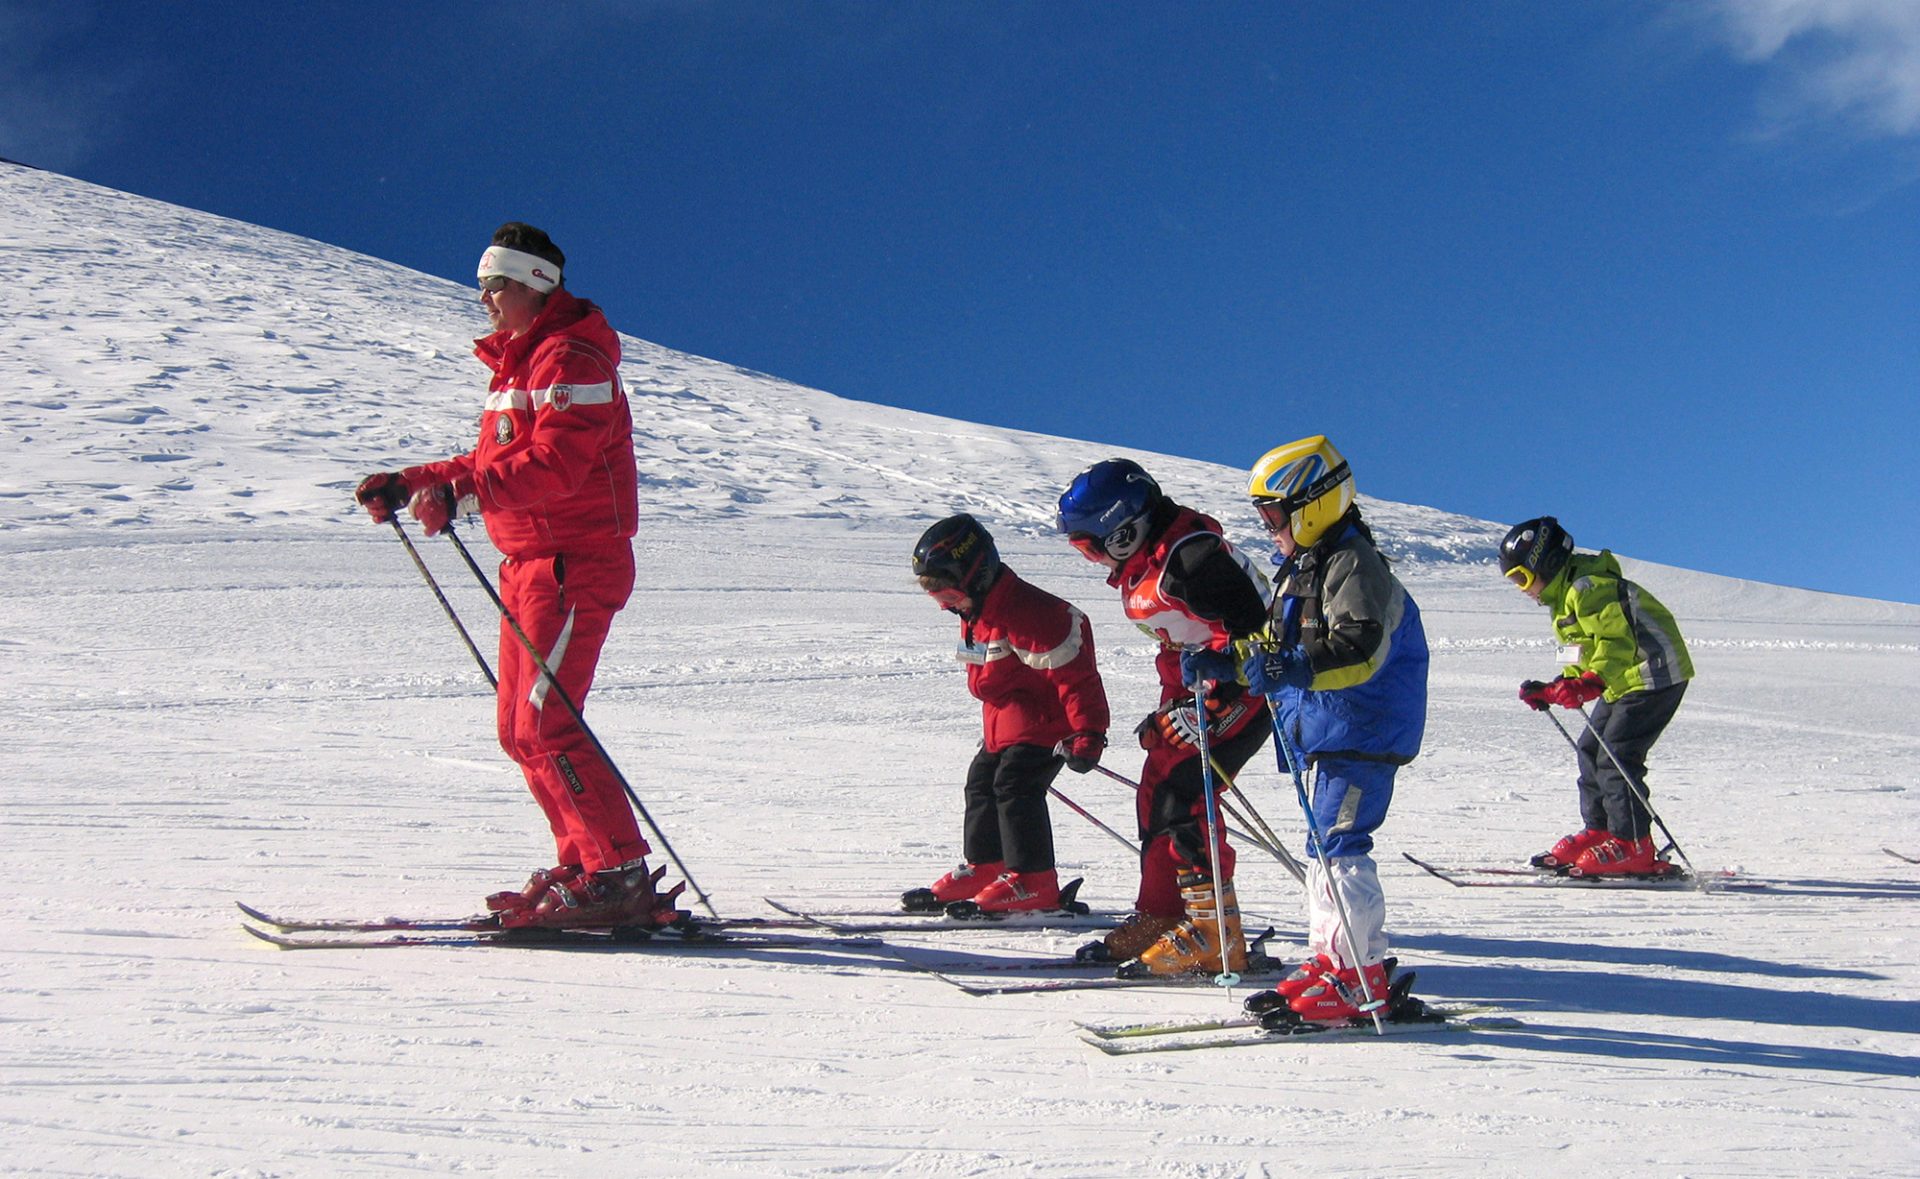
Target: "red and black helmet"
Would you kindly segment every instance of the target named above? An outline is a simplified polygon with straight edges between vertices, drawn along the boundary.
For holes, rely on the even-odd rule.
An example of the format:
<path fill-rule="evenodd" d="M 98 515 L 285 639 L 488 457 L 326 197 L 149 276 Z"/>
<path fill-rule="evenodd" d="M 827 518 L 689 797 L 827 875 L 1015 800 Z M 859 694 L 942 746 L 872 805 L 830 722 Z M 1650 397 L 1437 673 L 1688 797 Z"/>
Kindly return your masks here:
<path fill-rule="evenodd" d="M 1001 563 L 993 538 L 971 514 L 960 513 L 946 518 L 934 524 L 922 535 L 913 552 L 912 569 L 917 576 L 938 578 L 960 589 L 977 601 L 983 598 L 1000 571 Z"/>

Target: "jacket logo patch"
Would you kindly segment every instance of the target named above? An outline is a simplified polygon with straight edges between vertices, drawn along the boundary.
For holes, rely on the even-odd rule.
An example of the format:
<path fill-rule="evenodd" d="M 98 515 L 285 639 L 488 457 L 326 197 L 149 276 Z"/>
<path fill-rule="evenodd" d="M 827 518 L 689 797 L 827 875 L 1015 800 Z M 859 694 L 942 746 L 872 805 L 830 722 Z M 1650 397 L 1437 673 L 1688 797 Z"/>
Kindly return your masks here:
<path fill-rule="evenodd" d="M 514 435 L 512 422 L 509 416 L 503 413 L 496 417 L 494 429 L 496 444 L 504 446 L 510 442 Z"/>
<path fill-rule="evenodd" d="M 564 411 L 571 407 L 574 393 L 573 386 L 564 384 L 558 384 L 553 387 L 551 395 L 551 404 L 556 411 Z"/>

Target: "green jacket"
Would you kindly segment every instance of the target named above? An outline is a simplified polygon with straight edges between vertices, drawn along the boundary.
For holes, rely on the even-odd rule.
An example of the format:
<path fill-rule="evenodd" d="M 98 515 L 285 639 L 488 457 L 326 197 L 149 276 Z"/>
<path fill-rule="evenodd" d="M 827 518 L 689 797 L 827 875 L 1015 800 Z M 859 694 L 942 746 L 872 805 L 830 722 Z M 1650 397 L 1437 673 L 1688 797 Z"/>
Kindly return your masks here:
<path fill-rule="evenodd" d="M 1605 549 L 1597 555 L 1575 554 L 1541 594 L 1541 602 L 1553 612 L 1556 639 L 1564 645 L 1578 645 L 1579 659 L 1564 670 L 1568 676 L 1596 671 L 1606 683 L 1605 699 L 1610 703 L 1631 692 L 1666 688 L 1693 678 L 1694 669 L 1673 615 L 1649 592 L 1622 576 L 1618 560 Z"/>

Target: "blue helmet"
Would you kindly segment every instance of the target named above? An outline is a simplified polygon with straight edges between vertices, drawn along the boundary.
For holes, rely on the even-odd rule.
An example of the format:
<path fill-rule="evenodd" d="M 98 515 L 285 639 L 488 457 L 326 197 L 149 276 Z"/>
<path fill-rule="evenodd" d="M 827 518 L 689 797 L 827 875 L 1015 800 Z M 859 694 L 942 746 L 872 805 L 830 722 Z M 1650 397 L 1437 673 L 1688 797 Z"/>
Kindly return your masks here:
<path fill-rule="evenodd" d="M 1123 561 L 1137 552 L 1146 541 L 1150 516 L 1164 497 L 1156 481 L 1136 463 L 1126 459 L 1110 459 L 1095 464 L 1076 477 L 1059 499 L 1056 527 L 1083 549 L 1090 547 L 1115 560 Z"/>

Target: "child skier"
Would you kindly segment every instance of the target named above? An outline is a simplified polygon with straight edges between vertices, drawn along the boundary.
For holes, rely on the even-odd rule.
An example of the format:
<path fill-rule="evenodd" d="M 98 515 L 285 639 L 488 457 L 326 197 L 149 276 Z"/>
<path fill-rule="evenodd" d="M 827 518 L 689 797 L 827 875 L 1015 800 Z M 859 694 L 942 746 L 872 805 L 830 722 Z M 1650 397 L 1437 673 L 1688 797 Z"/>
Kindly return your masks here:
<path fill-rule="evenodd" d="M 939 521 L 922 534 L 911 562 L 922 588 L 944 609 L 961 617 L 958 658 L 967 664 L 968 691 L 982 702 L 984 737 L 965 777 L 962 863 L 929 888 L 909 890 L 901 900 L 908 911 L 931 911 L 956 902 L 970 902 L 983 912 L 1037 911 L 1061 907 L 1047 794 L 1062 765 L 1084 774 L 1099 763 L 1110 715 L 1096 660 L 1090 623 L 1080 610 L 1026 582 L 1001 561 L 991 535 L 972 515 L 958 514 Z"/>
<path fill-rule="evenodd" d="M 1220 969 L 1224 946 L 1228 971 L 1245 969 L 1246 949 L 1233 885 L 1234 851 L 1221 832 L 1208 830 L 1193 694 L 1182 684 L 1181 649 L 1227 642 L 1231 633 L 1259 629 L 1266 618 L 1265 580 L 1223 537 L 1217 521 L 1171 500 L 1139 464 L 1117 458 L 1095 464 L 1075 478 L 1060 498 L 1057 525 L 1081 555 L 1109 570 L 1108 584 L 1120 591 L 1126 616 L 1160 641 L 1161 706 L 1135 729 L 1147 753 L 1135 804 L 1144 850 L 1134 912 L 1097 950 L 1128 974 L 1171 974 Z M 1227 774 L 1235 774 L 1268 738 L 1270 717 L 1264 701 L 1229 681 L 1207 701 L 1209 745 L 1214 758 Z M 1221 880 L 1214 879 L 1208 840 L 1218 836 Z"/>
<path fill-rule="evenodd" d="M 1578 656 L 1553 682 L 1525 681 L 1519 698 L 1538 711 L 1555 704 L 1572 710 L 1599 699 L 1576 743 L 1579 800 L 1584 827 L 1530 860 L 1537 867 L 1576 876 L 1667 875 L 1675 868 L 1658 857 L 1650 835 L 1650 812 L 1644 798 L 1646 757 L 1677 711 L 1694 670 L 1674 616 L 1646 590 L 1622 576 L 1618 560 L 1606 549 L 1596 555 L 1576 554 L 1571 536 L 1550 516 L 1517 524 L 1501 543 L 1499 561 L 1503 574 L 1534 601 L 1552 610 L 1554 634 L 1561 644 L 1578 648 Z M 1616 756 L 1632 776 L 1631 782 L 1614 763 Z"/>
<path fill-rule="evenodd" d="M 1389 993 L 1384 899 L 1371 852 L 1374 832 L 1386 818 L 1397 770 L 1418 754 L 1424 730 L 1428 652 L 1418 606 L 1390 570 L 1354 502 L 1355 486 L 1348 464 L 1325 436 L 1312 436 L 1269 451 L 1252 468 L 1248 492 L 1276 547 L 1279 583 L 1270 624 L 1239 668 L 1225 651 L 1197 652 L 1187 660 L 1189 676 L 1244 676 L 1252 690 L 1267 697 L 1292 755 L 1314 771 L 1310 806 L 1322 841 L 1308 875 L 1309 959 L 1271 990 L 1249 997 L 1247 1010 L 1273 1019 L 1351 1020 Z"/>

